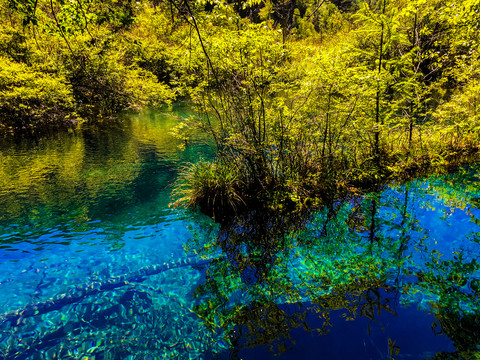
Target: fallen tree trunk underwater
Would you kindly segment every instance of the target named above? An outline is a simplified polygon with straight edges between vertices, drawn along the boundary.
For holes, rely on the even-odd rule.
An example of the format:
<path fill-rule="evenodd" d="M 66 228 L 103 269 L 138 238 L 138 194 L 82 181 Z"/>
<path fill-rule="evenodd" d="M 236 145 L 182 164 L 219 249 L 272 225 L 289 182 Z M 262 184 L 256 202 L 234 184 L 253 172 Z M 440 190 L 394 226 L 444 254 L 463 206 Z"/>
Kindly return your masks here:
<path fill-rule="evenodd" d="M 193 257 L 188 257 L 174 262 L 152 265 L 144 267 L 130 274 L 123 276 L 111 278 L 105 281 L 92 282 L 83 286 L 79 286 L 70 290 L 66 293 L 59 295 L 46 301 L 28 305 L 21 309 L 0 315 L 0 323 L 10 322 L 13 326 L 21 326 L 24 319 L 34 316 L 41 315 L 60 309 L 67 305 L 76 303 L 89 296 L 95 295 L 99 293 L 116 289 L 132 283 L 139 283 L 145 281 L 146 277 L 158 274 L 171 269 L 189 266 L 202 266 L 210 262 L 213 259 L 197 259 Z"/>

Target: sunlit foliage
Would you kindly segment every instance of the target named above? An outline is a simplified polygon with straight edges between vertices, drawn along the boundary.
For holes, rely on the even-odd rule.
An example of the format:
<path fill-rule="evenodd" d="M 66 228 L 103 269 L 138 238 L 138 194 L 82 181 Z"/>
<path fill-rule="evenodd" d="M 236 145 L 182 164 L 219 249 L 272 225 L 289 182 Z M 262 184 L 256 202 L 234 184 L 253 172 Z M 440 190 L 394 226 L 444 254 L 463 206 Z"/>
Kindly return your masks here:
<path fill-rule="evenodd" d="M 3 128 L 12 130 L 50 124 L 72 124 L 93 115 L 110 116 L 123 110 L 162 105 L 177 96 L 191 98 L 199 115 L 180 123 L 174 134 L 187 142 L 189 135 L 199 130 L 210 135 L 218 150 L 218 159 L 203 168 L 227 169 L 237 175 L 227 191 L 213 178 L 211 193 L 203 192 L 209 200 L 195 197 L 188 204 L 189 179 L 180 184 L 182 204 L 193 208 L 202 203 L 214 208 L 219 204 L 247 204 L 253 198 L 264 198 L 282 206 L 291 201 L 299 203 L 326 201 L 337 191 L 368 189 L 390 178 L 409 177 L 434 169 L 451 170 L 476 159 L 478 138 L 478 22 L 474 18 L 479 6 L 475 1 L 425 0 L 412 1 L 392 0 L 354 2 L 304 1 L 246 1 L 233 4 L 226 1 L 67 1 L 27 1 L 3 0 L 1 4 L 0 53 L 7 67 L 21 79 L 42 78 L 15 84 L 5 72 L 2 94 Z M 215 170 L 208 174 L 215 179 Z"/>
<path fill-rule="evenodd" d="M 217 143 L 218 161 L 239 174 L 239 185 L 233 193 L 247 203 L 250 196 L 265 197 L 280 203 L 291 200 L 302 203 L 311 198 L 326 200 L 340 190 L 370 188 L 390 178 L 415 176 L 426 171 L 456 169 L 462 163 L 476 160 L 478 128 L 476 117 L 476 43 L 477 32 L 470 30 L 460 15 L 475 12 L 476 4 L 441 1 L 362 1 L 355 6 L 345 7 L 350 12 L 330 11 L 330 19 L 340 18 L 339 25 L 331 26 L 328 38 L 324 39 L 317 18 L 334 5 L 320 3 L 312 9 L 313 4 L 267 3 L 251 19 L 256 25 L 234 16 L 228 22 L 223 14 L 228 5 L 218 3 L 206 13 L 188 10 L 189 24 L 196 35 L 191 38 L 189 53 L 204 62 L 197 65 L 198 85 L 190 94 L 201 112 L 197 120 L 182 124 L 182 129 L 191 131 L 192 127 L 209 133 Z M 214 32 L 219 25 L 224 27 L 222 33 Z M 209 198 L 215 198 L 216 190 L 212 188 Z M 194 208 L 197 200 L 192 198 L 189 206 Z M 181 188 L 189 188 L 186 179 Z M 221 24 L 210 19 L 224 19 Z"/>
<path fill-rule="evenodd" d="M 48 127 L 61 127 L 70 126 L 82 118 L 89 118 L 93 115 L 111 115 L 126 109 L 136 109 L 147 106 L 158 106 L 169 101 L 174 97 L 172 92 L 153 71 L 136 61 L 133 52 L 137 42 L 128 36 L 128 31 L 132 29 L 136 13 L 141 13 L 144 4 L 130 2 L 66 1 L 22 1 L 1 1 L 0 54 L 2 58 L 2 66 L 21 81 L 15 82 L 10 80 L 4 70 L 1 98 L 2 106 L 2 117 L 0 124 L 8 130 L 15 131 L 27 128 L 40 129 Z M 56 96 L 61 100 L 54 102 Z"/>

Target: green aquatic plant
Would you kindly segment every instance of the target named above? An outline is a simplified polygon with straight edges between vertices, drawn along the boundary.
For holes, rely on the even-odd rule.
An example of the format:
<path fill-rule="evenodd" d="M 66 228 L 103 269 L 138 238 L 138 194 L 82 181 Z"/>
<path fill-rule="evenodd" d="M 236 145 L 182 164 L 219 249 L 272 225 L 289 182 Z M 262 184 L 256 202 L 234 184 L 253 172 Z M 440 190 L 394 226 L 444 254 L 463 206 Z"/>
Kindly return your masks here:
<path fill-rule="evenodd" d="M 138 288 L 127 284 L 124 288 L 104 293 L 104 295 L 87 298 L 75 306 L 75 311 L 63 312 L 59 311 L 37 316 L 35 320 L 23 319 L 18 326 L 12 327 L 2 322 L 3 340 L 0 344 L 0 356 L 15 360 L 33 357 L 44 359 L 81 359 L 97 357 L 111 359 L 142 356 L 158 356 L 181 359 L 200 359 L 207 355 L 214 355 L 225 350 L 225 343 L 222 332 L 209 330 L 192 314 L 189 304 L 162 290 L 157 281 L 147 282 Z M 176 276 L 181 279 L 184 275 L 180 273 Z M 178 287 L 178 283 L 173 282 L 173 287 Z"/>

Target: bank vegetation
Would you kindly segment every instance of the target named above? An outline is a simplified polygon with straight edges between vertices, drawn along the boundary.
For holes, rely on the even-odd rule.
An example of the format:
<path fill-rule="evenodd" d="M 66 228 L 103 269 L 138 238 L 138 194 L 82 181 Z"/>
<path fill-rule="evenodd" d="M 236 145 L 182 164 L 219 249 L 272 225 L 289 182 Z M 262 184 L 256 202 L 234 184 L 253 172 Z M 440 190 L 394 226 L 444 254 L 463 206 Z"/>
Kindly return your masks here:
<path fill-rule="evenodd" d="M 274 207 L 309 206 L 318 202 L 328 203 L 340 192 L 359 192 L 377 187 L 392 179 L 403 179 L 431 171 L 452 171 L 462 164 L 478 161 L 480 88 L 479 35 L 479 0 L 379 0 L 357 1 L 295 0 L 204 1 L 58 0 L 0 0 L 0 129 L 5 132 L 41 131 L 46 128 L 74 127 L 85 121 L 96 121 L 124 110 L 164 105 L 172 101 L 189 99 L 196 110 L 197 116 L 180 120 L 173 133 L 187 142 L 190 135 L 199 131 L 208 133 L 217 149 L 217 157 L 188 165 L 183 169 L 174 191 L 175 205 L 190 208 L 200 208 L 216 218 L 248 208 L 260 201 Z"/>

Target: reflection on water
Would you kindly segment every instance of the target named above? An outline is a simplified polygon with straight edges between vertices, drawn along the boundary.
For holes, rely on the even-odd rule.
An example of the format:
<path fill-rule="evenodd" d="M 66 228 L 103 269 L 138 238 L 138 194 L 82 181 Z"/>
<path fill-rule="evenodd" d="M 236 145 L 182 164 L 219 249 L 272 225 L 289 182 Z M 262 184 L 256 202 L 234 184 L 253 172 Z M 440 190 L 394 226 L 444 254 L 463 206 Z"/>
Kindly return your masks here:
<path fill-rule="evenodd" d="M 120 121 L 88 127 L 73 133 L 62 133 L 53 138 L 26 140 L 4 139 L 0 148 L 0 202 L 2 206 L 0 213 L 0 231 L 2 242 L 10 245 L 27 237 L 32 242 L 44 245 L 46 237 L 50 241 L 59 238 L 68 241 L 68 234 L 74 227 L 78 232 L 94 229 L 100 226 L 103 233 L 106 222 L 122 223 L 121 218 L 128 218 L 128 225 L 145 222 L 158 223 L 168 212 L 170 185 L 180 163 L 193 160 L 201 154 L 208 156 L 209 148 L 201 145 L 203 139 L 199 139 L 184 153 L 177 148 L 181 144 L 170 133 L 170 129 L 179 122 L 179 117 L 187 115 L 182 107 L 173 112 L 159 113 L 152 112 L 128 117 Z M 114 230 L 106 236 L 115 238 Z"/>
<path fill-rule="evenodd" d="M 444 176 L 385 188 L 375 194 L 342 199 L 314 213 L 257 209 L 219 225 L 199 214 L 179 213 L 168 209 L 170 188 L 180 164 L 212 154 L 200 137 L 181 152 L 169 131 L 188 110 L 178 107 L 171 112 L 139 114 L 118 121 L 31 142 L 4 138 L 0 145 L 0 331 L 0 359 L 122 359 L 143 358 L 198 359 L 263 359 L 276 355 L 284 359 L 472 359 L 479 356 L 480 222 L 480 187 L 475 167 L 457 175 Z"/>
<path fill-rule="evenodd" d="M 219 327 L 226 330 L 239 358 L 255 358 L 260 353 L 281 354 L 283 358 L 318 358 L 319 354 L 329 359 L 412 358 L 418 359 L 433 358 L 440 359 L 461 358 L 470 359 L 479 354 L 479 291 L 480 277 L 478 259 L 480 247 L 476 238 L 479 228 L 477 209 L 468 204 L 468 200 L 477 190 L 475 177 L 466 174 L 409 183 L 404 186 L 386 188 L 377 194 L 340 201 L 310 216 L 306 223 L 299 223 L 297 219 L 263 209 L 220 229 L 217 237 L 197 235 L 190 243 L 197 253 L 210 255 L 213 248 L 221 249 L 225 256 L 218 261 L 212 261 L 204 283 L 197 287 L 195 312 L 212 328 Z M 308 334 L 322 335 L 321 347 L 311 343 L 305 347 L 299 345 Z M 342 343 L 348 344 L 347 348 L 331 346 Z"/>

